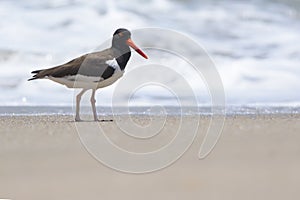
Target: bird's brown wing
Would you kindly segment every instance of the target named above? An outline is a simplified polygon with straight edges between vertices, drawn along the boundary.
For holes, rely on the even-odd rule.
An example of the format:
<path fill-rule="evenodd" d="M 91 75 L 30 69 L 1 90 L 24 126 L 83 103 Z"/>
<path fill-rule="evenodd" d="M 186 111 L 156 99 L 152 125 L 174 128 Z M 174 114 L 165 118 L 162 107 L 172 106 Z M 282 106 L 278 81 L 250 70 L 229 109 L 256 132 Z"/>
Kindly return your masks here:
<path fill-rule="evenodd" d="M 109 60 L 113 59 L 112 53 L 111 55 L 110 53 L 111 49 L 108 49 L 101 52 L 97 52 L 84 55 L 74 59 L 62 65 L 61 65 L 47 69 L 33 71 L 34 75 L 33 78 L 32 78 L 28 80 L 32 80 L 46 77 L 48 76 L 55 77 L 59 78 L 60 77 L 76 75 L 78 74 L 88 76 L 101 77 L 105 72 L 108 67 L 109 67 L 106 61 Z"/>

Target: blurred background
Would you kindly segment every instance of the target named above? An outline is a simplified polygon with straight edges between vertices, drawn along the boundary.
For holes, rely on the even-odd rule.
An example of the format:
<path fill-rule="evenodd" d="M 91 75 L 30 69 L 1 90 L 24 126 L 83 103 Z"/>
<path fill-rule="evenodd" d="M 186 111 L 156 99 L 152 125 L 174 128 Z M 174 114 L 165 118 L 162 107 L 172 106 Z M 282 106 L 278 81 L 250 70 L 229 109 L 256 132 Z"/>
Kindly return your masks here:
<path fill-rule="evenodd" d="M 133 0 L 129 1 L 119 0 L 107 1 L 99 0 L 0 0 L 0 69 L 0 106 L 8 106 L 45 105 L 62 106 L 71 104 L 74 93 L 62 86 L 52 82 L 43 80 L 32 82 L 26 82 L 32 70 L 49 67 L 64 63 L 85 53 L 93 51 L 101 44 L 109 39 L 117 28 L 124 27 L 130 30 L 148 27 L 156 27 L 172 29 L 187 35 L 203 46 L 214 61 L 223 82 L 228 105 L 275 105 L 294 106 L 300 104 L 300 69 L 299 65 L 300 57 L 300 1 L 294 0 L 181 0 L 174 1 L 168 0 Z M 109 105 L 111 100 L 112 86 L 104 89 L 97 94 L 102 97 L 97 100 L 97 105 Z M 155 94 L 154 87 L 151 93 L 147 90 L 137 93 L 140 106 Z M 168 94 L 163 98 L 166 105 L 173 103 L 167 100 L 173 96 Z M 200 103 L 209 104 L 210 98 L 204 97 Z M 132 57 L 138 57 L 135 53 Z"/>

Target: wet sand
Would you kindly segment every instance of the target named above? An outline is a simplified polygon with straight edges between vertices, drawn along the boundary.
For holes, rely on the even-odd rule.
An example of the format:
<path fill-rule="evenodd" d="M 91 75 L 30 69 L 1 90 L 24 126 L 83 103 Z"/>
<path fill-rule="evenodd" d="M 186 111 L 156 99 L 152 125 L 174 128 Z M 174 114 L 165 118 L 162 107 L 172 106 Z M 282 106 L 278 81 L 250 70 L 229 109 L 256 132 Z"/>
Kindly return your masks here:
<path fill-rule="evenodd" d="M 244 199 L 261 199 L 265 200 L 300 199 L 300 186 L 300 115 L 292 115 L 231 116 L 226 119 L 223 133 L 218 143 L 210 155 L 203 160 L 199 160 L 197 155 L 209 122 L 209 117 L 201 117 L 199 131 L 196 139 L 189 150 L 176 162 L 165 169 L 152 173 L 136 175 L 123 173 L 110 169 L 93 158 L 81 144 L 72 116 L 53 115 L 49 116 L 0 116 L 0 198 L 29 200 L 82 199 L 119 199 L 130 200 L 141 199 L 145 200 L 152 199 Z M 164 134 L 156 144 L 136 145 L 136 149 L 147 151 L 162 144 L 171 138 L 180 121 L 177 117 L 169 117 L 164 130 Z M 101 126 L 112 139 L 129 149 L 134 147 L 130 142 L 121 143 L 124 139 L 116 127 L 114 122 L 100 122 Z M 149 119 L 137 115 L 133 120 L 140 124 L 147 124 Z M 194 116 L 186 116 L 192 119 Z M 127 116 L 123 116 L 125 121 Z"/>

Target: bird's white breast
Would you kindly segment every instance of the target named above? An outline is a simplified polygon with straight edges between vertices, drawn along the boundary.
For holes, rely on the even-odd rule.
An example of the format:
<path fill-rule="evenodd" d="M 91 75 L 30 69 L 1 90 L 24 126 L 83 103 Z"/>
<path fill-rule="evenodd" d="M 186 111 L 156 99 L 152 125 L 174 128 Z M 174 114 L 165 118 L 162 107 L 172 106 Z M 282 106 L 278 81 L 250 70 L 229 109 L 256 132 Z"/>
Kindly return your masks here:
<path fill-rule="evenodd" d="M 116 70 L 121 71 L 120 67 L 116 59 L 115 58 L 111 60 L 107 60 L 105 63 Z"/>

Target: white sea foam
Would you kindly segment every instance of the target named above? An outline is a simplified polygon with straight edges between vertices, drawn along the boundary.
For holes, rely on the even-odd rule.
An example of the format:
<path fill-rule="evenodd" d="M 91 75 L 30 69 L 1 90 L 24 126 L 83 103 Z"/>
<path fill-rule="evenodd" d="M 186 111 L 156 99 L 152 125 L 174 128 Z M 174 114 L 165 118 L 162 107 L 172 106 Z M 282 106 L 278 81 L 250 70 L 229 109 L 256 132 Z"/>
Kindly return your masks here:
<path fill-rule="evenodd" d="M 34 0 L 20 0 L 10 1 L 0 1 L 0 38 L 2 38 L 0 45 L 0 64 L 1 68 L 0 81 L 0 105 L 71 105 L 74 94 L 71 90 L 47 80 L 27 82 L 30 77 L 30 71 L 53 66 L 64 63 L 77 56 L 94 50 L 103 42 L 110 38 L 117 27 L 125 27 L 131 30 L 146 27 L 159 27 L 173 29 L 188 35 L 204 46 L 214 61 L 224 84 L 227 103 L 231 105 L 295 105 L 300 103 L 300 70 L 299 66 L 300 56 L 300 26 L 299 13 L 296 0 L 289 3 L 268 0 L 262 1 L 187 1 L 152 0 L 142 2 L 135 0 L 129 2 L 125 1 L 47 0 L 42 1 Z M 172 57 L 156 58 L 162 55 L 149 50 L 145 52 L 168 66 L 176 66 L 178 71 L 184 74 L 196 92 L 199 104 L 210 104 L 210 98 L 204 82 L 193 77 L 193 73 L 184 70 L 184 63 Z M 174 96 L 162 89 L 155 87 L 148 87 L 135 94 L 133 104 L 142 105 L 151 104 L 177 105 Z M 98 91 L 98 105 L 110 105 L 114 86 Z M 131 65 L 138 62 L 143 63 L 138 54 L 133 53 L 127 71 L 132 69 Z M 170 78 L 170 84 L 178 84 L 175 79 Z M 181 48 L 180 44 L 174 43 L 172 47 Z M 186 96 L 187 102 L 190 97 Z"/>

